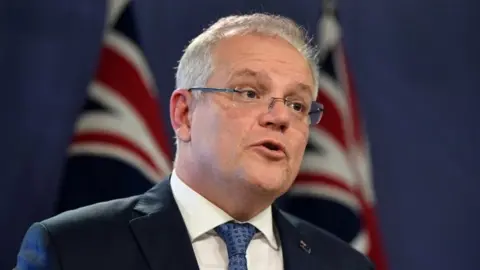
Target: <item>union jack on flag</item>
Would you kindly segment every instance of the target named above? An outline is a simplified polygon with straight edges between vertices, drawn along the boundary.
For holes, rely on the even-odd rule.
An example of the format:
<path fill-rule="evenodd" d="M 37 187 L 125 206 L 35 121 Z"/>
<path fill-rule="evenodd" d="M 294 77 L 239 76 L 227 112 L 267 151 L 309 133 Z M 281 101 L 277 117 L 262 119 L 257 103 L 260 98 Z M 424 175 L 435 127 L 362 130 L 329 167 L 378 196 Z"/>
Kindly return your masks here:
<path fill-rule="evenodd" d="M 380 240 L 374 208 L 375 200 L 370 164 L 368 144 L 357 103 L 353 82 L 341 40 L 341 32 L 333 0 L 324 1 L 324 6 L 318 28 L 321 74 L 318 101 L 324 104 L 325 113 L 320 123 L 316 126 L 311 128 L 309 140 L 300 173 L 291 189 L 280 202 L 284 209 L 325 229 L 345 241 L 370 258 L 379 270 L 387 270 L 386 262 Z"/>
<path fill-rule="evenodd" d="M 88 88 L 86 102 L 76 122 L 72 141 L 68 149 L 68 158 L 60 192 L 57 211 L 59 212 L 98 202 L 142 193 L 171 172 L 171 162 L 170 143 L 163 128 L 164 124 L 160 112 L 155 82 L 141 48 L 139 35 L 135 28 L 133 8 L 133 2 L 122 0 L 110 0 L 109 14 L 95 77 Z"/>

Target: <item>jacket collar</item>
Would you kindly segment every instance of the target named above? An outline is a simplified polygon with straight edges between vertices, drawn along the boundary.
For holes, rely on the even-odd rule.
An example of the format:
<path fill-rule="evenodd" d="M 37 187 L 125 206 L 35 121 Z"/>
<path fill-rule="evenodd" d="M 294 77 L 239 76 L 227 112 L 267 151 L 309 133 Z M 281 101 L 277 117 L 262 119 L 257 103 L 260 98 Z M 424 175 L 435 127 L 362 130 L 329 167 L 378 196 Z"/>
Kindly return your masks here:
<path fill-rule="evenodd" d="M 139 197 L 138 201 L 134 209 L 134 218 L 130 221 L 130 225 L 142 251 L 146 258 L 151 269 L 156 270 L 184 269 L 189 270 L 198 269 L 197 263 L 188 232 L 172 193 L 170 185 L 170 177 L 167 178 Z M 308 243 L 308 239 L 301 231 L 297 219 L 283 212 L 275 204 L 272 208 L 272 215 L 280 236 L 284 261 L 284 270 L 305 269 L 324 269 L 314 262 L 315 252 Z"/>
<path fill-rule="evenodd" d="M 173 196 L 170 186 L 170 181 L 168 177 L 141 196 L 138 202 L 134 208 L 134 217 L 130 222 L 130 226 L 147 261 L 151 270 L 169 270 L 180 269 L 191 270 L 198 269 L 197 263 L 187 230 Z"/>

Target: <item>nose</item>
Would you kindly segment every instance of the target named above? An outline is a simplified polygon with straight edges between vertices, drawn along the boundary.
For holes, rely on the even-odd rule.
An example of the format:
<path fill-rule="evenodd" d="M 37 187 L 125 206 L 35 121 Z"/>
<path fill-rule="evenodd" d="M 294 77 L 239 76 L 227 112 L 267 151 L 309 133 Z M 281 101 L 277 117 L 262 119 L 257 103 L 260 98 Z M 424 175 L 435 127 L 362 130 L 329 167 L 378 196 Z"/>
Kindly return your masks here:
<path fill-rule="evenodd" d="M 268 111 L 260 116 L 260 124 L 261 126 L 277 130 L 283 133 L 287 130 L 290 124 L 291 119 L 290 118 L 290 113 L 284 103 L 284 99 L 272 99 L 268 107 Z"/>

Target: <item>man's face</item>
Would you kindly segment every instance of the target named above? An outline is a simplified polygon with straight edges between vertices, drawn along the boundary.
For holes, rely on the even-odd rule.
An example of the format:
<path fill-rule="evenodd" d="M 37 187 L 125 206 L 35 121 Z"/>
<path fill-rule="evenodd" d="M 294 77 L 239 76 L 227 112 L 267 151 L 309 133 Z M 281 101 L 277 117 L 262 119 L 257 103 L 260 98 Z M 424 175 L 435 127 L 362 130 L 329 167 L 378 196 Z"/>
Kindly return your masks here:
<path fill-rule="evenodd" d="M 288 190 L 298 173 L 306 145 L 309 131 L 308 122 L 292 116 L 291 108 L 286 107 L 282 101 L 276 101 L 269 110 L 267 102 L 257 106 L 246 105 L 236 101 L 230 93 L 204 93 L 202 98 L 196 102 L 191 121 L 191 150 L 193 159 L 210 166 L 215 177 L 222 180 L 222 185 L 230 185 L 231 189 L 246 188 L 279 196 Z M 261 92 L 264 96 L 280 98 L 299 98 L 311 102 L 314 84 L 311 71 L 307 62 L 298 51 L 283 39 L 256 35 L 233 36 L 220 41 L 213 51 L 213 62 L 214 70 L 205 87 L 219 88 L 250 89 Z M 268 144 L 261 142 L 270 142 L 279 143 L 285 150 L 270 150 Z"/>

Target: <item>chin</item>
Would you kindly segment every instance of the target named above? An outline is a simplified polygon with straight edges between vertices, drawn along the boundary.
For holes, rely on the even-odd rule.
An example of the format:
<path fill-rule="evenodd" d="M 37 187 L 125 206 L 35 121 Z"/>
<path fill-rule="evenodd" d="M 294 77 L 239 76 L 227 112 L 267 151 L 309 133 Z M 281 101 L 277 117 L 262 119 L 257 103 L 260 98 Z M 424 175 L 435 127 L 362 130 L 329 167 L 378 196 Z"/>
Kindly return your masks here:
<path fill-rule="evenodd" d="M 284 193 L 289 188 L 288 177 L 286 173 L 280 173 L 269 172 L 256 175 L 251 175 L 248 180 L 252 186 L 254 186 L 256 190 L 260 191 L 261 193 L 275 195 L 280 195 Z"/>
<path fill-rule="evenodd" d="M 238 162 L 243 165 L 238 166 L 236 171 L 238 177 L 243 179 L 252 191 L 265 194 L 265 195 L 276 196 L 282 194 L 288 190 L 293 182 L 291 178 L 291 171 L 287 163 L 279 162 L 264 162 L 264 158 L 259 160 L 255 158 L 248 157 L 248 159 L 243 162 Z"/>

